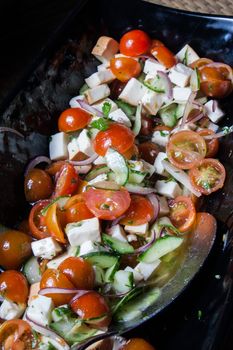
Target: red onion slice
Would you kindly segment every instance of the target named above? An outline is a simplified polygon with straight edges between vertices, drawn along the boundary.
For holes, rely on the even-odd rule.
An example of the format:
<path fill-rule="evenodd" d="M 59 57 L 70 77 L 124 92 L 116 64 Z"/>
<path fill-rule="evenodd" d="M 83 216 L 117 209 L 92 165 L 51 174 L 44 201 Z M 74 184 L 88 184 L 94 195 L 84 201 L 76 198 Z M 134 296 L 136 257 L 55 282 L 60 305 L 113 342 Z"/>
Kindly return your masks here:
<path fill-rule="evenodd" d="M 78 291 L 74 297 L 73 297 L 69 303 L 69 305 L 70 305 L 84 295 L 90 292 L 90 290 L 78 290 Z"/>
<path fill-rule="evenodd" d="M 13 133 L 19 136 L 20 137 L 24 138 L 24 135 L 18 131 L 12 128 L 6 127 L 0 127 L 0 132 L 8 132 Z"/>
<path fill-rule="evenodd" d="M 37 165 L 44 162 L 44 163 L 51 164 L 51 159 L 45 156 L 38 156 L 32 160 L 28 165 L 25 171 L 24 177 L 25 176 L 27 176 L 30 170 L 34 169 Z"/>
<path fill-rule="evenodd" d="M 95 152 L 92 156 L 87 159 L 86 159 L 82 161 L 71 161 L 69 160 L 68 162 L 73 165 L 76 166 L 81 166 L 88 165 L 95 161 L 98 157 L 98 156 Z"/>
<path fill-rule="evenodd" d="M 186 123 L 189 113 L 191 112 L 194 100 L 197 94 L 197 92 L 192 92 L 189 97 L 186 104 L 183 117 L 182 116 L 182 120 L 180 126 L 180 130 L 183 129 L 183 128 Z"/>
<path fill-rule="evenodd" d="M 186 126 L 187 125 L 191 123 L 194 123 L 200 120 L 204 115 L 205 114 L 201 113 L 197 115 L 197 116 L 186 122 Z"/>
<path fill-rule="evenodd" d="M 155 230 L 152 230 L 152 236 L 151 240 L 144 245 L 135 250 L 133 254 L 138 254 L 147 250 L 156 240 L 156 234 Z"/>
<path fill-rule="evenodd" d="M 80 104 L 81 108 L 85 109 L 86 110 L 92 114 L 93 114 L 99 117 L 103 117 L 104 116 L 103 113 L 102 113 L 97 109 L 91 106 L 86 102 L 83 100 L 77 99 L 77 102 Z"/>
<path fill-rule="evenodd" d="M 152 218 L 150 222 L 151 224 L 154 223 L 158 216 L 159 215 L 160 207 L 159 201 L 156 195 L 152 193 L 147 196 L 151 203 L 153 207 L 154 213 Z"/>
<path fill-rule="evenodd" d="M 207 135 L 209 136 L 204 136 L 204 139 L 208 140 L 220 138 L 225 136 L 233 132 L 233 124 L 232 126 L 223 128 L 222 131 L 219 132 L 215 134 Z"/>
<path fill-rule="evenodd" d="M 41 295 L 54 294 L 76 294 L 80 292 L 80 290 L 76 289 L 65 288 L 51 287 L 46 287 L 48 288 L 44 288 L 39 291 L 40 296 Z"/>
<path fill-rule="evenodd" d="M 129 183 L 125 185 L 125 187 L 130 193 L 146 195 L 149 194 L 156 192 L 156 189 L 155 188 L 143 187 L 137 185 L 129 184 Z"/>
<path fill-rule="evenodd" d="M 161 71 L 157 71 L 157 75 L 163 80 L 165 87 L 165 92 L 169 100 L 172 100 L 173 98 L 173 93 L 172 84 L 168 76 L 165 72 Z"/>

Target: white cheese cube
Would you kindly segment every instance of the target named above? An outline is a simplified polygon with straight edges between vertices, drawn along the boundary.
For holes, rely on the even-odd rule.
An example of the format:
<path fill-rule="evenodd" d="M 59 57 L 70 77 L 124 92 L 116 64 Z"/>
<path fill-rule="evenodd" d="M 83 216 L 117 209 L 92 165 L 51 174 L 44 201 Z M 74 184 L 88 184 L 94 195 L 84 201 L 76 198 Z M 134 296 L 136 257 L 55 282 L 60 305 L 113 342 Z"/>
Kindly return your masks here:
<path fill-rule="evenodd" d="M 158 193 L 169 198 L 174 198 L 181 195 L 182 193 L 182 191 L 180 187 L 177 183 L 177 182 L 172 180 L 170 181 L 162 180 L 158 180 L 156 183 L 156 189 Z"/>
<path fill-rule="evenodd" d="M 108 117 L 112 120 L 125 125 L 130 128 L 132 125 L 130 120 L 126 114 L 121 110 L 123 109 L 118 108 L 118 109 L 112 112 L 110 112 Z"/>
<path fill-rule="evenodd" d="M 107 84 L 104 84 L 97 86 L 90 89 L 86 90 L 84 94 L 87 99 L 88 103 L 92 105 L 93 104 L 100 100 L 104 99 L 110 95 L 110 90 Z"/>
<path fill-rule="evenodd" d="M 112 237 L 124 242 L 127 242 L 127 237 L 125 233 L 123 228 L 118 224 L 116 225 L 115 225 L 109 228 L 108 233 L 108 234 L 112 236 Z"/>
<path fill-rule="evenodd" d="M 87 129 L 83 129 L 79 135 L 77 141 L 79 150 L 85 154 L 89 156 L 92 156 L 94 154 L 94 150 L 93 149 L 91 140 L 88 134 L 88 133 Z"/>
<path fill-rule="evenodd" d="M 75 137 L 68 143 L 67 147 L 69 156 L 69 160 L 75 160 L 75 158 L 78 154 L 80 151 L 78 144 L 78 139 L 79 138 Z"/>
<path fill-rule="evenodd" d="M 92 241 L 88 240 L 81 244 L 80 248 L 79 255 L 80 256 L 93 252 L 96 252 L 98 250 L 94 243 Z"/>
<path fill-rule="evenodd" d="M 94 162 L 93 162 L 95 165 L 106 164 L 106 160 L 105 157 L 101 156 L 99 156 L 99 158 L 98 156 Z"/>
<path fill-rule="evenodd" d="M 69 104 L 72 109 L 73 108 L 77 108 L 77 107 L 81 108 L 81 106 L 79 102 L 77 101 L 79 100 L 83 100 L 85 99 L 84 95 L 79 95 L 74 97 L 69 101 Z"/>
<path fill-rule="evenodd" d="M 164 152 L 159 152 L 155 160 L 154 164 L 155 172 L 160 175 L 165 176 L 166 176 L 166 172 L 163 165 L 162 161 L 167 158 L 167 154 Z"/>
<path fill-rule="evenodd" d="M 142 160 L 129 160 L 128 163 L 129 167 L 133 170 L 143 172 L 144 170 L 144 165 Z"/>
<path fill-rule="evenodd" d="M 217 123 L 221 120 L 224 115 L 224 113 L 220 108 L 217 101 L 215 100 L 209 100 L 208 102 L 204 104 L 205 110 L 206 113 L 208 117 L 213 123 Z"/>
<path fill-rule="evenodd" d="M 150 113 L 154 115 L 156 115 L 158 111 L 161 107 L 163 103 L 163 102 L 160 95 L 157 93 L 151 90 L 147 89 L 146 93 L 143 95 L 142 100 L 141 99 L 143 105 L 147 110 Z"/>
<path fill-rule="evenodd" d="M 162 71 L 164 72 L 166 71 L 166 67 L 161 64 L 153 59 L 150 59 L 150 58 L 146 60 L 145 63 L 143 70 L 143 71 L 145 74 L 149 74 L 151 77 L 155 77 L 158 71 Z"/>
<path fill-rule="evenodd" d="M 134 281 L 136 284 L 143 280 L 143 275 L 138 271 L 129 266 L 128 266 L 123 270 L 130 272 L 132 272 L 133 273 Z"/>
<path fill-rule="evenodd" d="M 51 260 L 47 263 L 47 268 L 56 269 L 57 269 L 60 264 L 65 260 L 68 258 L 73 256 L 77 256 L 79 252 L 79 247 L 72 247 L 70 245 L 66 252 Z"/>
<path fill-rule="evenodd" d="M 90 218 L 92 219 L 88 219 L 73 223 L 67 224 L 65 231 L 68 237 L 69 243 L 73 246 L 78 246 L 85 242 L 89 240 L 93 242 L 99 242 L 101 241 L 99 220 L 96 218 Z"/>
<path fill-rule="evenodd" d="M 97 71 L 100 71 L 105 70 L 110 67 L 110 61 L 107 61 L 97 66 Z"/>
<path fill-rule="evenodd" d="M 159 145 L 159 146 L 166 147 L 167 144 L 169 140 L 169 133 L 170 135 L 169 131 L 165 130 L 163 131 L 157 130 L 156 132 L 155 130 L 152 136 L 152 142 L 153 142 Z"/>
<path fill-rule="evenodd" d="M 92 51 L 92 54 L 100 61 L 104 63 L 109 61 L 117 53 L 119 49 L 119 45 L 117 41 L 110 37 L 105 36 L 101 36 L 98 40 L 95 46 Z"/>
<path fill-rule="evenodd" d="M 59 132 L 51 136 L 51 140 L 49 144 L 49 149 L 50 159 L 55 161 L 58 160 L 63 160 L 68 159 L 68 151 L 67 147 L 69 140 L 69 139 L 68 135 L 63 132 Z"/>
<path fill-rule="evenodd" d="M 144 280 L 146 280 L 150 277 L 160 264 L 161 261 L 158 259 L 151 263 L 147 263 L 141 262 L 133 269 L 142 275 Z"/>
<path fill-rule="evenodd" d="M 196 52 L 194 51 L 192 47 L 187 44 L 176 54 L 176 56 L 180 62 L 185 63 L 183 64 L 189 65 L 200 58 Z"/>
<path fill-rule="evenodd" d="M 26 308 L 26 305 L 24 304 L 18 304 L 13 302 L 9 300 L 4 299 L 0 307 L 0 318 L 6 320 L 19 319 L 23 314 Z"/>
<path fill-rule="evenodd" d="M 135 233 L 139 235 L 145 235 L 147 233 L 149 225 L 147 224 L 149 223 L 144 223 L 146 224 L 138 225 L 134 225 L 136 226 L 131 225 L 127 225 L 124 227 L 125 231 L 132 233 Z"/>
<path fill-rule="evenodd" d="M 54 305 L 52 299 L 48 297 L 40 295 L 37 296 L 39 297 L 34 298 L 31 302 L 26 311 L 28 318 L 37 323 L 43 326 L 47 326 L 51 323 L 52 319 L 52 310 L 54 309 Z"/>
<path fill-rule="evenodd" d="M 173 89 L 173 97 L 175 101 L 182 103 L 182 102 L 186 102 L 189 98 L 192 92 L 192 91 L 190 87 L 179 87 L 175 86 Z"/>
<path fill-rule="evenodd" d="M 127 236 L 127 240 L 129 243 L 135 241 L 139 240 L 138 239 L 136 235 L 134 234 L 128 234 Z"/>
<path fill-rule="evenodd" d="M 49 259 L 49 260 L 53 258 L 57 255 L 57 253 L 61 252 L 61 247 L 58 242 L 55 241 L 52 237 L 48 237 L 40 240 L 35 241 L 31 243 L 32 251 L 34 255 L 34 256 L 43 258 L 44 259 Z"/>
<path fill-rule="evenodd" d="M 92 88 L 105 83 L 107 84 L 111 82 L 116 78 L 110 69 L 106 69 L 93 73 L 92 75 L 85 79 L 86 84 L 91 88 Z"/>
<path fill-rule="evenodd" d="M 150 178 L 154 173 L 155 171 L 155 169 L 153 165 L 149 163 L 144 160 L 142 160 L 144 167 L 144 171 L 148 173 L 149 175 Z"/>
<path fill-rule="evenodd" d="M 94 108 L 101 112 L 103 112 L 103 107 L 105 103 L 107 103 L 111 105 L 110 113 L 111 112 L 112 112 L 118 109 L 118 107 L 116 103 L 112 100 L 109 98 L 107 98 L 93 105 Z"/>
<path fill-rule="evenodd" d="M 172 83 L 180 87 L 183 87 L 187 86 L 190 80 L 190 77 L 193 71 L 192 69 L 188 67 L 181 63 L 179 63 L 172 68 L 171 68 L 170 72 L 168 76 Z"/>
<path fill-rule="evenodd" d="M 147 91 L 148 89 L 141 83 L 136 79 L 135 78 L 131 78 L 126 85 L 119 96 L 119 100 L 120 99 L 134 106 L 137 106 L 138 104 L 142 99 L 144 95 Z"/>
<path fill-rule="evenodd" d="M 159 215 L 160 216 L 164 216 L 168 215 L 170 211 L 168 205 L 166 197 L 162 196 L 157 196 L 159 201 L 160 206 Z"/>
<path fill-rule="evenodd" d="M 92 185 L 99 182 L 104 181 L 106 181 L 108 179 L 108 175 L 104 173 L 102 174 L 100 174 L 93 179 L 88 182 L 88 185 Z"/>

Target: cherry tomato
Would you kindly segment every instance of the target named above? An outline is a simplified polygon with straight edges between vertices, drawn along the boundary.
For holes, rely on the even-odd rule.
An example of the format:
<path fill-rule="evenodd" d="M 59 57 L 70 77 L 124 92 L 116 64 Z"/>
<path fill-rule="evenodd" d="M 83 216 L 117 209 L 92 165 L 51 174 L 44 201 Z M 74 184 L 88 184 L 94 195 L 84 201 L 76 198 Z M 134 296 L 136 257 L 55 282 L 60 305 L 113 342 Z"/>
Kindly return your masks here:
<path fill-rule="evenodd" d="M 59 212 L 58 203 L 56 202 L 49 206 L 46 212 L 45 219 L 45 223 L 49 234 L 56 240 L 61 243 L 66 243 L 66 239 L 65 239 L 61 224 L 61 222 L 59 216 Z"/>
<path fill-rule="evenodd" d="M 129 194 L 127 190 L 123 188 L 119 190 L 110 190 L 90 188 L 83 194 L 87 206 L 92 213 L 97 217 L 101 219 L 109 220 L 113 220 L 117 218 L 123 214 L 129 207 L 131 199 Z"/>
<path fill-rule="evenodd" d="M 50 236 L 47 230 L 47 228 L 45 224 L 45 216 L 42 215 L 41 211 L 51 203 L 51 201 L 49 200 L 42 200 L 35 204 L 32 208 L 29 215 L 29 226 L 32 236 L 38 239 L 42 239 Z"/>
<path fill-rule="evenodd" d="M 61 168 L 66 164 L 66 161 L 64 161 L 60 160 L 62 161 L 57 161 L 52 163 L 49 165 L 48 166 L 45 170 L 49 175 L 54 176 L 59 172 L 60 172 Z"/>
<path fill-rule="evenodd" d="M 9 271 L 2 272 L 0 275 L 0 295 L 5 298 L 9 299 L 14 302 L 19 303 L 26 303 L 28 296 L 29 292 L 27 280 L 26 279 L 22 273 L 14 270 L 7 270 Z"/>
<path fill-rule="evenodd" d="M 132 157 L 137 158 L 139 153 L 138 150 L 138 148 L 134 143 L 133 146 L 124 153 L 123 152 L 123 156 L 127 159 L 130 160 Z"/>
<path fill-rule="evenodd" d="M 20 320 L 13 320 L 5 321 L 0 327 L 0 339 L 1 349 L 4 350 L 29 350 L 38 347 L 37 340 L 33 335 L 32 330 L 30 326 L 26 321 L 22 320 L 18 319 Z"/>
<path fill-rule="evenodd" d="M 219 98 L 223 98 L 227 96 L 231 93 L 232 89 L 232 82 L 228 80 L 211 80 L 209 81 L 202 81 L 200 84 L 201 91 L 207 96 L 212 97 Z"/>
<path fill-rule="evenodd" d="M 25 260 L 31 256 L 31 237 L 26 234 L 22 232 L 14 230 L 9 230 L 0 234 L 0 265 L 5 269 L 18 269 L 22 264 Z"/>
<path fill-rule="evenodd" d="M 180 169 L 189 169 L 193 167 L 193 165 L 205 157 L 206 153 L 206 144 L 204 139 L 197 133 L 193 131 L 181 131 L 172 135 L 167 145 L 167 155 L 170 162 L 174 165 Z"/>
<path fill-rule="evenodd" d="M 232 79 L 231 81 L 232 72 L 231 68 L 227 65 L 223 64 L 210 63 L 199 68 L 200 80 L 200 87 L 202 92 L 207 96 L 219 98 L 227 97 L 225 96 L 229 95 L 232 91 Z"/>
<path fill-rule="evenodd" d="M 141 70 L 141 65 L 135 59 L 128 57 L 119 57 L 111 59 L 110 64 L 110 68 L 112 72 L 120 82 L 126 82 L 129 80 L 133 77 L 137 77 L 140 74 Z"/>
<path fill-rule="evenodd" d="M 109 85 L 111 93 L 110 97 L 113 99 L 118 99 L 119 96 L 123 90 L 126 85 L 126 83 L 124 83 L 116 79 Z"/>
<path fill-rule="evenodd" d="M 68 201 L 64 207 L 65 211 L 66 219 L 66 223 L 76 222 L 79 221 L 91 218 L 94 216 L 90 210 L 88 209 L 86 205 L 82 194 L 77 194 L 79 195 L 72 196 Z"/>
<path fill-rule="evenodd" d="M 148 52 L 151 44 L 151 41 L 149 37 L 144 31 L 140 30 L 131 30 L 123 35 L 121 38 L 120 43 L 120 52 L 125 55 L 128 56 L 138 56 L 144 54 Z"/>
<path fill-rule="evenodd" d="M 58 269 L 65 275 L 77 289 L 87 289 L 89 290 L 94 288 L 95 276 L 94 271 L 90 263 L 89 263 L 81 258 L 77 257 L 70 257 L 66 259 L 59 265 Z"/>
<path fill-rule="evenodd" d="M 156 46 L 151 48 L 151 54 L 163 65 L 167 68 L 170 68 L 174 66 L 177 62 L 176 58 L 173 54 L 167 47 L 163 46 Z"/>
<path fill-rule="evenodd" d="M 80 317 L 83 319 L 87 320 L 104 316 L 106 316 L 105 318 L 98 323 L 98 326 L 104 327 L 108 326 L 111 320 L 111 319 L 109 315 L 109 310 L 110 312 L 108 305 L 103 296 L 102 296 L 98 293 L 94 291 L 91 291 L 81 296 L 72 302 L 71 307 L 74 312 Z"/>
<path fill-rule="evenodd" d="M 60 196 L 71 195 L 77 190 L 78 186 L 78 176 L 73 165 L 66 163 L 61 169 L 58 175 L 55 187 L 55 189 L 53 197 L 55 198 Z"/>
<path fill-rule="evenodd" d="M 171 131 L 172 129 L 173 128 L 163 125 L 157 125 L 154 129 L 154 131 Z"/>
<path fill-rule="evenodd" d="M 120 221 L 121 224 L 126 225 L 140 225 L 144 224 L 148 222 L 152 219 L 154 212 L 153 206 L 152 205 L 150 201 L 145 197 L 138 195 L 132 195 L 131 198 L 131 202 L 129 207 L 125 214 L 124 218 Z"/>
<path fill-rule="evenodd" d="M 29 202 L 35 202 L 39 200 L 49 198 L 53 191 L 53 185 L 52 180 L 48 174 L 43 170 L 35 168 L 31 170 L 30 170 L 28 174 L 26 176 L 24 182 L 24 189 L 26 200 Z"/>
<path fill-rule="evenodd" d="M 154 164 L 154 162 L 157 156 L 160 151 L 159 147 L 154 143 L 150 141 L 146 141 L 148 142 L 144 142 L 138 145 L 139 155 L 139 157 L 151 164 Z"/>
<path fill-rule="evenodd" d="M 152 39 L 151 45 L 151 49 L 152 49 L 159 46 L 164 46 L 163 42 L 161 42 L 161 41 L 156 39 Z"/>
<path fill-rule="evenodd" d="M 94 148 L 96 153 L 102 156 L 106 154 L 108 147 L 112 147 L 118 151 L 119 153 L 123 154 L 133 146 L 135 137 L 132 131 L 127 127 L 123 125 L 115 123 L 111 123 L 106 131 L 99 131 L 94 140 Z"/>
<path fill-rule="evenodd" d="M 205 58 L 201 58 L 195 61 L 191 64 L 190 65 L 191 68 L 196 69 L 194 68 L 199 68 L 213 62 L 211 59 Z"/>
<path fill-rule="evenodd" d="M 207 236 L 209 236 L 216 232 L 217 228 L 217 224 L 216 220 L 211 214 L 203 212 L 199 212 L 198 214 L 197 212 L 196 218 L 195 225 L 192 231 L 192 234 L 195 235 L 195 232 L 202 235 L 204 244 L 205 244 Z"/>
<path fill-rule="evenodd" d="M 68 279 L 66 275 L 59 270 L 57 269 L 47 269 L 43 274 L 40 283 L 40 287 L 41 289 L 50 287 L 63 288 L 75 289 L 75 288 L 72 282 Z M 55 294 L 53 293 L 45 295 L 52 298 L 55 305 L 58 306 L 65 304 L 68 304 L 74 295 L 75 294 L 63 294 L 57 293 Z"/>
<path fill-rule="evenodd" d="M 132 338 L 120 349 L 123 350 L 155 350 L 155 348 L 146 341 L 144 339 L 138 338 Z"/>
<path fill-rule="evenodd" d="M 154 123 L 152 118 L 147 116 L 142 116 L 142 124 L 140 132 L 141 135 L 145 135 L 146 136 L 151 135 L 153 131 Z"/>
<path fill-rule="evenodd" d="M 203 194 L 208 195 L 212 193 L 223 187 L 226 175 L 225 168 L 218 160 L 210 158 L 206 158 L 197 163 L 189 172 L 190 180 L 194 188 L 198 191 Z"/>
<path fill-rule="evenodd" d="M 84 180 L 79 179 L 78 187 L 76 193 L 78 194 L 82 194 L 84 191 L 85 193 L 86 187 L 88 184 L 88 182 Z"/>
<path fill-rule="evenodd" d="M 179 196 L 172 200 L 169 203 L 170 211 L 170 218 L 174 226 L 181 232 L 186 232 L 190 230 L 194 223 L 196 216 L 196 212 L 195 207 L 192 201 L 189 197 L 181 196 Z"/>
<path fill-rule="evenodd" d="M 207 150 L 206 156 L 204 157 L 209 158 L 213 157 L 217 154 L 219 147 L 219 140 L 217 138 L 213 138 L 209 140 L 207 140 L 205 139 Z M 209 129 L 204 129 L 199 131 L 198 130 L 198 134 L 202 136 L 202 137 L 210 135 L 214 135 L 214 131 Z"/>
<path fill-rule="evenodd" d="M 81 108 L 77 107 L 78 108 L 70 108 L 63 111 L 58 120 L 58 125 L 59 131 L 62 131 L 66 133 L 68 132 L 72 132 L 85 128 L 86 125 L 90 122 L 91 118 L 92 117 L 90 113 Z"/>

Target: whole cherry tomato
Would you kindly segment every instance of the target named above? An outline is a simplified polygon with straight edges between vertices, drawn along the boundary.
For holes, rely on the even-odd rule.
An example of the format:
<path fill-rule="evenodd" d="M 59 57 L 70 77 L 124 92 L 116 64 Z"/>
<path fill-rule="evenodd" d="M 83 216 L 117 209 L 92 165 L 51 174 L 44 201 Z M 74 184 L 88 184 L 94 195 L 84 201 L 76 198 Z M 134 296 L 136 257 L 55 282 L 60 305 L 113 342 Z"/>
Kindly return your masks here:
<path fill-rule="evenodd" d="M 19 303 L 26 303 L 28 296 L 29 292 L 27 280 L 26 279 L 22 273 L 14 270 L 7 270 L 9 271 L 2 272 L 0 275 L 0 295 L 5 298 L 9 299 L 14 302 Z"/>
<path fill-rule="evenodd" d="M 111 59 L 110 64 L 110 68 L 112 72 L 116 77 L 116 78 L 122 82 L 126 82 L 132 78 L 132 77 L 136 77 L 140 74 L 141 70 L 141 66 L 135 59 L 128 57 L 119 57 Z"/>
<path fill-rule="evenodd" d="M 24 189 L 26 200 L 29 202 L 35 202 L 39 200 L 49 198 L 51 195 L 53 191 L 53 185 L 51 177 L 43 170 L 35 168 L 31 170 L 30 170 L 28 174 L 26 176 L 24 182 Z"/>
<path fill-rule="evenodd" d="M 137 30 L 132 30 L 126 33 L 121 37 L 120 44 L 120 52 L 125 55 L 128 56 L 138 56 L 144 54 L 148 52 L 151 44 L 151 41 L 149 37 L 144 31 L 136 29 Z"/>
<path fill-rule="evenodd" d="M 176 58 L 173 54 L 167 47 L 161 45 L 159 46 L 155 46 L 151 48 L 151 54 L 163 65 L 168 69 L 174 66 L 177 62 Z"/>
<path fill-rule="evenodd" d="M 62 131 L 66 133 L 68 132 L 72 132 L 85 128 L 86 125 L 90 122 L 91 118 L 91 114 L 84 110 L 84 109 L 80 108 L 76 107 L 78 108 L 70 108 L 62 112 L 60 116 L 58 121 L 58 125 L 59 131 Z"/>
<path fill-rule="evenodd" d="M 146 141 L 148 142 L 144 142 L 138 145 L 139 154 L 140 158 L 144 159 L 146 161 L 151 164 L 154 164 L 154 162 L 157 156 L 160 151 L 159 147 L 154 143 L 150 141 Z"/>
<path fill-rule="evenodd" d="M 154 212 L 153 206 L 152 205 L 150 201 L 145 197 L 138 195 L 131 195 L 131 202 L 129 207 L 127 211 L 125 212 L 124 217 L 120 222 L 121 224 L 126 225 L 140 225 L 144 224 L 148 222 L 152 219 Z"/>

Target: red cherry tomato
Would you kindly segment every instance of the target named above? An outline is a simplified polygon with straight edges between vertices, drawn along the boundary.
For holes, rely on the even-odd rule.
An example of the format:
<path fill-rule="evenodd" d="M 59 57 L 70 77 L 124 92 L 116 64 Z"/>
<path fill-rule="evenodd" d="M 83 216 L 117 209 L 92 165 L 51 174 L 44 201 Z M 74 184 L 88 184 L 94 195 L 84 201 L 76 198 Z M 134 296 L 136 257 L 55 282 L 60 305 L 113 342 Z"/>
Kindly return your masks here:
<path fill-rule="evenodd" d="M 154 212 L 153 206 L 152 205 L 150 201 L 145 197 L 138 195 L 132 195 L 131 198 L 131 202 L 129 207 L 125 214 L 124 218 L 120 221 L 121 224 L 126 225 L 140 225 L 144 224 L 148 222 L 152 219 Z"/>
<path fill-rule="evenodd" d="M 207 150 L 206 156 L 204 157 L 209 158 L 213 157 L 217 154 L 219 147 L 219 140 L 217 138 L 213 138 L 209 140 L 207 140 L 205 139 Z M 198 131 L 198 134 L 202 136 L 202 137 L 215 134 L 214 133 L 214 131 L 209 129 L 205 129 Z"/>
<path fill-rule="evenodd" d="M 206 237 L 212 235 L 217 229 L 217 224 L 216 220 L 211 214 L 204 212 L 198 212 L 196 216 L 195 225 L 192 231 L 192 233 L 195 237 L 195 232 L 196 232 L 203 237 L 203 243 L 204 245 L 206 241 L 205 239 Z"/>
<path fill-rule="evenodd" d="M 130 56 L 138 56 L 144 54 L 148 52 L 151 44 L 151 41 L 149 37 L 144 31 L 140 30 L 133 30 L 128 32 L 121 37 L 120 44 L 120 52 L 125 55 Z"/>
<path fill-rule="evenodd" d="M 53 197 L 56 198 L 60 196 L 71 195 L 77 190 L 78 186 L 78 176 L 73 165 L 66 163 L 67 164 L 63 165 L 58 175 L 55 187 L 55 189 Z"/>
<path fill-rule="evenodd" d="M 35 204 L 32 208 L 29 215 L 29 228 L 32 235 L 34 237 L 38 239 L 42 239 L 50 236 L 47 230 L 47 228 L 45 224 L 45 216 L 41 214 L 43 213 L 41 211 L 48 206 L 51 202 L 50 200 L 42 200 Z"/>
<path fill-rule="evenodd" d="M 146 341 L 144 339 L 138 338 L 132 338 L 134 339 L 130 339 L 121 349 L 122 350 L 155 350 L 155 348 Z"/>
<path fill-rule="evenodd" d="M 195 61 L 191 64 L 190 65 L 190 66 L 192 69 L 199 68 L 213 62 L 211 59 L 205 58 L 201 58 Z"/>
<path fill-rule="evenodd" d="M 34 336 L 32 332 L 32 330 L 30 326 L 26 321 L 22 320 L 15 320 L 17 319 L 13 320 L 5 321 L 0 327 L 0 339 L 1 349 L 4 350 L 27 350 L 38 348 L 38 345 L 37 340 Z"/>
<path fill-rule="evenodd" d="M 24 182 L 24 189 L 26 200 L 29 202 L 35 202 L 39 200 L 49 198 L 53 191 L 53 185 L 51 177 L 43 170 L 35 168 L 31 170 L 30 170 L 28 174 L 26 176 Z"/>
<path fill-rule="evenodd" d="M 66 161 L 62 161 L 62 160 L 60 161 L 52 162 L 45 170 L 49 175 L 54 176 L 59 172 L 60 172 L 61 168 L 66 164 Z"/>
<path fill-rule="evenodd" d="M 86 205 L 82 194 L 78 194 L 76 195 L 71 197 L 64 206 L 66 218 L 66 223 L 76 222 L 87 219 L 91 218 L 94 216 L 90 210 L 88 209 Z"/>
<path fill-rule="evenodd" d="M 140 74 L 141 70 L 141 66 L 135 59 L 126 57 L 119 57 L 111 59 L 110 64 L 110 68 L 112 72 L 116 77 L 116 78 L 122 82 L 126 82 L 132 78 L 132 77 L 136 77 Z"/>
<path fill-rule="evenodd" d="M 68 132 L 72 132 L 85 128 L 86 125 L 90 122 L 91 118 L 91 114 L 81 108 L 76 107 L 78 108 L 70 108 L 62 112 L 60 116 L 58 121 L 58 125 L 59 131 L 62 131 L 66 133 Z"/>
<path fill-rule="evenodd" d="M 135 137 L 132 131 L 127 127 L 123 125 L 115 123 L 111 123 L 106 131 L 99 131 L 94 140 L 94 148 L 96 153 L 102 156 L 106 154 L 108 148 L 111 147 L 115 149 L 120 153 L 123 154 L 133 146 Z"/>
<path fill-rule="evenodd" d="M 196 212 L 195 207 L 191 199 L 191 198 L 183 196 L 179 196 L 173 200 L 172 199 L 169 203 L 170 211 L 170 218 L 173 224 L 181 233 L 189 231 L 192 227 L 195 221 L 196 216 Z"/>
<path fill-rule="evenodd" d="M 145 142 L 144 142 L 138 145 L 139 154 L 140 158 L 141 158 L 150 163 L 150 164 L 154 164 L 154 162 L 157 156 L 160 151 L 159 147 L 154 143 L 149 141 Z"/>
<path fill-rule="evenodd" d="M 202 81 L 200 84 L 201 91 L 207 96 L 210 97 L 219 98 L 223 98 L 229 95 L 232 91 L 232 82 L 229 80 L 212 80 L 208 81 Z"/>
<path fill-rule="evenodd" d="M 61 222 L 59 215 L 59 211 L 58 204 L 56 201 L 55 203 L 51 204 L 48 208 L 45 215 L 45 222 L 49 235 L 59 242 L 65 244 L 66 242 L 66 240 L 62 229 Z"/>
<path fill-rule="evenodd" d="M 156 46 L 151 48 L 151 54 L 163 65 L 167 68 L 170 68 L 174 66 L 177 62 L 176 58 L 173 54 L 167 47 L 163 46 Z"/>
<path fill-rule="evenodd" d="M 129 207 L 131 199 L 129 194 L 127 190 L 123 188 L 119 190 L 110 190 L 90 188 L 83 194 L 87 206 L 92 213 L 97 217 L 101 219 L 109 220 L 113 220 L 117 218 L 123 214 Z"/>
<path fill-rule="evenodd" d="M 27 280 L 26 279 L 22 273 L 14 270 L 7 270 L 9 271 L 2 272 L 0 275 L 0 295 L 5 298 L 9 299 L 14 302 L 19 303 L 26 303 L 28 296 L 29 292 Z"/>
<path fill-rule="evenodd" d="M 123 154 L 124 157 L 129 160 L 133 157 L 134 157 L 134 159 L 138 157 L 138 148 L 134 143 L 133 146 L 130 148 L 125 152 Z"/>

